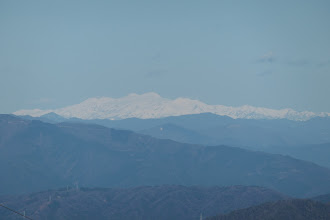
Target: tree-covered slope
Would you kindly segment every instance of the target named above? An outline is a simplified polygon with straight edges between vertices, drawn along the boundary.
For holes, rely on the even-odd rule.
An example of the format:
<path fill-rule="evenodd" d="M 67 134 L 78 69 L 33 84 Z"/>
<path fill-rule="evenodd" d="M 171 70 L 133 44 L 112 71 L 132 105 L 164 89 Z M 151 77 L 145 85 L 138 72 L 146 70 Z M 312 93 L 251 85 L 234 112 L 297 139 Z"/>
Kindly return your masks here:
<path fill-rule="evenodd" d="M 320 202 L 309 200 L 303 200 L 295 199 L 293 200 L 288 200 L 271 202 L 248 208 L 231 212 L 231 213 L 224 215 L 220 215 L 213 217 L 207 218 L 207 220 L 264 220 L 330 220 L 330 205 L 325 204 Z"/>
<path fill-rule="evenodd" d="M 238 148 L 223 146 L 209 146 L 185 144 L 169 140 L 162 140 L 128 131 L 110 129 L 97 125 L 63 123 L 59 124 L 50 124 L 38 121 L 30 121 L 2 114 L 0 118 L 0 174 L 4 177 L 0 183 L 0 194 L 31 192 L 69 186 L 76 184 L 89 187 L 126 187 L 144 185 L 177 184 L 186 185 L 222 186 L 235 185 L 256 185 L 271 188 L 292 196 L 313 196 L 330 192 L 330 170 L 311 163 L 284 156 L 251 151 Z"/>
<path fill-rule="evenodd" d="M 55 190 L 17 196 L 0 196 L 0 203 L 4 203 L 5 205 L 21 212 L 25 211 L 27 215 L 35 220 L 52 219 L 66 219 L 70 220 L 93 219 L 132 220 L 130 219 L 161 220 L 188 220 L 199 219 L 199 215 L 202 213 L 209 216 L 219 213 L 226 213 L 233 210 L 247 207 L 269 201 L 274 201 L 285 198 L 285 196 L 269 189 L 258 187 L 235 186 L 227 187 L 191 187 L 168 185 L 161 186 L 148 186 L 122 189 L 118 188 L 106 189 L 69 189 Z M 21 217 L 0 207 L 0 219 L 21 219 Z"/>

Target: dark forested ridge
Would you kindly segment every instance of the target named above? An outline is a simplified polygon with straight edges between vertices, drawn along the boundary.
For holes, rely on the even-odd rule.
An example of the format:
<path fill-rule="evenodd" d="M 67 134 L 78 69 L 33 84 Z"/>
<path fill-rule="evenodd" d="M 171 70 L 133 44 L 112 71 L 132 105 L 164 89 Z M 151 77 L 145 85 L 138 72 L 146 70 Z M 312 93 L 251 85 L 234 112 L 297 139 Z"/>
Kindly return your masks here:
<path fill-rule="evenodd" d="M 207 220 L 330 220 L 330 205 L 315 201 L 309 200 L 293 199 L 295 200 L 288 200 L 271 202 L 248 208 L 240 210 L 234 211 L 228 214 L 207 218 Z"/>
<path fill-rule="evenodd" d="M 175 220 L 197 220 L 202 212 L 204 216 L 210 216 L 220 213 L 226 213 L 233 210 L 247 207 L 269 201 L 274 201 L 286 198 L 286 196 L 268 189 L 257 187 L 236 186 L 226 187 L 191 187 L 167 185 L 168 186 L 148 186 L 124 189 L 66 189 L 42 192 L 18 196 L 0 196 L 0 202 L 21 212 L 25 211 L 28 216 L 36 220 L 51 219 L 75 220 L 86 219 L 94 219 L 129 220 L 133 219 L 156 220 L 168 219 Z M 0 219 L 21 219 L 22 217 L 16 215 L 0 207 Z"/>
<path fill-rule="evenodd" d="M 246 150 L 224 146 L 208 146 L 184 144 L 169 140 L 161 140 L 129 131 L 109 129 L 98 125 L 60 123 L 62 124 L 51 124 L 38 121 L 31 121 L 7 115 L 0 115 L 0 174 L 7 177 L 0 181 L 0 194 L 33 192 L 77 184 L 89 187 L 129 187 L 143 185 L 177 184 L 184 185 L 224 186 L 233 185 L 256 185 L 270 188 L 292 196 L 314 196 L 330 192 L 330 170 L 311 163 L 284 156 Z"/>
<path fill-rule="evenodd" d="M 325 203 L 329 203 L 330 205 L 330 194 L 324 194 L 326 195 L 321 195 L 311 198 L 314 200 L 319 201 Z"/>

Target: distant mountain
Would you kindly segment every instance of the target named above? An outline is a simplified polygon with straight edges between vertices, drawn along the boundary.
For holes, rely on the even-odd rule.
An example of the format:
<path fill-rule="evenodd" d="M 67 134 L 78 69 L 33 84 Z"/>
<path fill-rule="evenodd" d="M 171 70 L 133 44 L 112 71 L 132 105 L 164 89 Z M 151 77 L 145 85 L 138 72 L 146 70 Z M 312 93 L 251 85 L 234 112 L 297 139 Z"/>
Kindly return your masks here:
<path fill-rule="evenodd" d="M 73 220 L 90 219 L 133 220 L 131 219 L 158 220 L 198 220 L 201 213 L 205 216 L 210 216 L 219 213 L 226 213 L 238 209 L 260 204 L 265 202 L 274 201 L 287 198 L 287 197 L 279 193 L 264 188 L 258 187 L 233 186 L 229 187 L 190 187 L 169 185 L 167 186 L 146 186 L 134 188 L 120 189 L 90 189 L 84 188 L 77 190 L 72 188 L 68 189 L 47 191 L 25 195 L 13 196 L 0 196 L 0 203 L 4 203 L 7 206 L 22 212 L 25 211 L 28 216 L 36 220 L 51 219 Z M 21 217 L 16 215 L 9 211 L 0 207 L 0 219 L 21 219 Z"/>
<path fill-rule="evenodd" d="M 264 120 L 266 119 L 235 119 L 225 116 L 221 116 L 209 113 L 191 115 L 175 116 L 157 119 L 142 119 L 132 118 L 120 120 L 97 119 L 91 120 L 84 120 L 76 118 L 65 119 L 61 118 L 56 121 L 51 121 L 45 116 L 34 118 L 42 121 L 55 123 L 60 122 L 68 122 L 93 124 L 97 124 L 112 128 L 130 130 L 140 133 L 150 135 L 157 138 L 168 139 L 193 144 L 216 145 L 225 145 L 245 147 L 252 149 L 265 150 L 269 147 L 280 146 L 294 146 L 316 144 L 330 143 L 330 118 L 323 118 L 319 117 L 311 119 L 307 121 L 295 121 L 284 119 Z M 20 117 L 31 119 L 31 116 L 22 116 Z"/>
<path fill-rule="evenodd" d="M 309 200 L 303 200 L 295 199 L 293 200 L 287 200 L 281 201 L 271 202 L 248 208 L 231 212 L 231 213 L 224 215 L 220 215 L 215 217 L 207 218 L 207 220 L 270 220 L 330 220 L 330 206 L 320 202 Z"/>
<path fill-rule="evenodd" d="M 153 136 L 153 137 L 170 139 L 178 141 L 184 138 L 187 143 L 195 143 L 213 145 L 222 144 L 236 146 L 253 148 L 259 150 L 270 147 L 277 146 L 287 146 L 313 144 L 321 144 L 330 142 L 330 118 L 316 118 L 306 121 L 292 121 L 283 119 L 275 120 L 232 119 L 228 117 L 208 114 L 171 117 L 160 119 L 149 119 L 141 120 L 138 124 L 146 125 L 151 124 L 150 121 L 154 124 L 159 123 L 153 127 L 136 130 L 137 132 Z M 131 129 L 129 126 L 126 126 L 128 119 L 122 121 L 121 125 L 119 120 L 115 126 Z M 166 126 L 166 129 L 160 129 L 169 124 L 173 127 Z M 134 124 L 130 127 L 135 128 Z"/>
<path fill-rule="evenodd" d="M 272 109 L 249 106 L 247 105 L 239 107 L 231 107 L 220 105 L 209 105 L 197 100 L 194 100 L 186 98 L 179 98 L 172 100 L 160 97 L 157 93 L 146 93 L 141 95 L 133 94 L 117 99 L 105 97 L 99 98 L 91 98 L 86 100 L 79 104 L 74 105 L 58 109 L 48 110 L 42 110 L 38 109 L 30 110 L 20 110 L 13 113 L 17 115 L 28 115 L 36 117 L 52 112 L 66 118 L 70 118 L 74 117 L 84 119 L 114 119 L 137 118 L 147 119 L 148 118 L 158 118 L 191 114 L 212 113 L 219 115 L 228 116 L 232 118 L 261 119 L 282 119 L 284 118 L 292 120 L 307 120 L 314 117 L 321 116 L 323 117 L 330 116 L 330 113 L 315 113 L 306 111 L 300 112 L 289 109 L 276 110 Z"/>
<path fill-rule="evenodd" d="M 221 116 L 208 113 L 201 114 L 178 116 L 159 119 L 128 119 L 111 121 L 109 120 L 87 120 L 85 123 L 91 122 L 101 124 L 105 126 L 133 130 L 139 133 L 150 135 L 157 138 L 165 139 L 169 139 L 181 142 L 194 144 L 217 145 L 221 144 L 239 147 L 292 156 L 296 158 L 313 162 L 326 167 L 330 168 L 330 161 L 328 155 L 330 155 L 330 119 L 317 117 L 306 121 L 294 121 L 283 119 L 268 120 L 256 119 L 233 119 L 225 116 Z"/>
<path fill-rule="evenodd" d="M 184 185 L 224 186 L 233 185 L 257 185 L 270 188 L 292 196 L 314 196 L 330 192 L 330 170 L 311 163 L 282 156 L 224 146 L 217 146 L 209 147 L 202 145 L 183 144 L 175 141 L 158 139 L 128 131 L 111 129 L 97 125 L 63 123 L 57 124 L 51 124 L 38 121 L 30 121 L 8 115 L 0 115 L 0 175 L 4 177 L 0 182 L 0 194 L 31 192 L 77 184 L 90 187 L 126 187 L 144 185 L 177 184 Z"/>
<path fill-rule="evenodd" d="M 164 139 L 169 139 L 174 140 L 179 142 L 197 144 L 212 144 L 212 143 L 216 145 L 216 139 L 199 133 L 199 132 L 178 126 L 174 124 L 164 124 L 162 125 L 153 127 L 145 130 L 139 131 L 139 133 L 144 134 L 146 134 L 157 138 Z"/>
<path fill-rule="evenodd" d="M 323 144 L 313 144 L 305 145 L 307 144 L 302 145 L 288 146 L 272 146 L 267 148 L 263 148 L 263 151 L 271 153 L 275 153 L 284 155 L 288 155 L 296 158 L 304 160 L 311 161 L 320 165 L 326 167 L 330 168 L 330 143 L 325 143 Z"/>
<path fill-rule="evenodd" d="M 68 119 L 61 116 L 53 112 L 51 112 L 46 114 L 39 116 L 41 117 L 35 117 L 28 115 L 24 115 L 20 116 L 21 118 L 29 120 L 38 120 L 49 123 L 58 123 L 67 121 Z M 74 118 L 69 119 L 72 120 L 74 120 Z"/>

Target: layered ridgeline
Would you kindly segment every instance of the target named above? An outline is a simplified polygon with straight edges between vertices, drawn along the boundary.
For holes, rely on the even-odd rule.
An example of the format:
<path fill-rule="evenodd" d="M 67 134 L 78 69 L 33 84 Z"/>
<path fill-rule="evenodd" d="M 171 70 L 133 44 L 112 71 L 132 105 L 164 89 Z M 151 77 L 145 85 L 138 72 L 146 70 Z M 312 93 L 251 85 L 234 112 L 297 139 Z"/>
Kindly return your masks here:
<path fill-rule="evenodd" d="M 309 162 L 298 160 L 290 157 L 246 150 L 224 146 L 211 146 L 184 144 L 169 140 L 162 140 L 128 131 L 111 129 L 96 125 L 63 123 L 57 124 L 51 124 L 38 121 L 30 121 L 8 115 L 0 115 L 0 173 L 4 178 L 0 182 L 0 194 L 31 192 L 75 185 L 91 187 L 123 187 L 145 185 L 177 184 L 182 185 L 226 186 L 231 185 L 256 185 L 270 188 L 292 196 L 313 196 L 330 192 L 330 170 Z"/>
<path fill-rule="evenodd" d="M 148 186 L 134 188 L 120 189 L 88 189 L 84 188 L 80 189 L 71 188 L 59 190 L 55 190 L 17 196 L 0 196 L 0 203 L 4 203 L 5 205 L 23 213 L 25 211 L 26 215 L 36 220 L 50 219 L 63 219 L 72 220 L 91 219 L 132 220 L 130 219 L 159 220 L 198 220 L 201 214 L 205 216 L 212 216 L 219 213 L 226 213 L 238 209 L 260 204 L 266 202 L 274 201 L 287 198 L 281 194 L 268 189 L 257 187 L 234 186 L 228 187 L 195 187 L 175 186 L 158 186 L 154 187 Z M 0 207 L 0 219 L 21 219 L 22 217 L 14 214 Z"/>
<path fill-rule="evenodd" d="M 239 146 L 239 147 L 292 156 L 296 158 L 311 161 L 323 166 L 330 167 L 330 161 L 328 157 L 330 153 L 330 117 L 319 117 L 304 121 L 295 121 L 283 119 L 264 120 L 260 119 L 235 119 L 225 116 L 221 116 L 209 113 L 168 117 L 159 119 L 140 119 L 134 118 L 119 120 L 98 119 L 92 120 L 86 120 L 74 118 L 66 119 L 54 113 L 49 113 L 35 119 L 29 116 L 20 116 L 24 118 L 41 120 L 52 123 L 65 122 L 94 123 L 113 128 L 133 130 L 139 133 L 150 135 L 157 138 L 166 139 L 171 139 L 179 142 L 208 145 L 220 145 Z"/>
<path fill-rule="evenodd" d="M 99 98 L 91 98 L 86 100 L 79 104 L 74 105 L 58 109 L 46 110 L 35 109 L 33 110 L 20 110 L 15 112 L 16 115 L 28 115 L 36 117 L 52 112 L 57 114 L 66 118 L 70 118 L 74 117 L 84 119 L 114 119 L 137 118 L 147 119 L 148 118 L 158 118 L 191 114 L 212 113 L 219 115 L 228 116 L 232 118 L 263 119 L 275 119 L 284 118 L 294 120 L 307 120 L 313 117 L 322 116 L 330 116 L 330 113 L 317 113 L 305 111 L 300 112 L 290 109 L 285 109 L 277 110 L 250 106 L 232 107 L 220 105 L 209 105 L 197 100 L 193 100 L 186 98 L 179 98 L 172 100 L 160 97 L 157 93 L 147 93 L 142 95 L 132 94 L 118 99 L 105 97 Z"/>
<path fill-rule="evenodd" d="M 330 220 L 330 205 L 315 201 L 309 200 L 293 199 L 295 200 L 287 200 L 281 201 L 271 202 L 248 208 L 231 212 L 231 213 L 224 215 L 220 215 L 213 217 L 207 218 L 207 220 L 264 220 Z"/>

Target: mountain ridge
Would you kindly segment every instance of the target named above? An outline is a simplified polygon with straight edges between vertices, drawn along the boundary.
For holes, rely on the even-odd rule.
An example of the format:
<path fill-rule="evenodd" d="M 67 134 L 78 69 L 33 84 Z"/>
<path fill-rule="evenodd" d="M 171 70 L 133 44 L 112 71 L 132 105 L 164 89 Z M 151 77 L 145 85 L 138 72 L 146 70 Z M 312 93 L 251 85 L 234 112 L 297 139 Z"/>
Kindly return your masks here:
<path fill-rule="evenodd" d="M 84 119 L 110 119 L 112 120 L 130 118 L 139 118 L 143 119 L 160 118 L 171 116 L 176 116 L 192 114 L 208 113 L 212 113 L 233 118 L 260 119 L 279 119 L 284 118 L 292 120 L 307 120 L 314 117 L 323 117 L 330 116 L 330 113 L 325 112 L 317 113 L 306 111 L 296 111 L 289 108 L 277 110 L 273 109 L 245 105 L 238 107 L 233 107 L 221 105 L 209 105 L 197 100 L 179 97 L 173 100 L 162 97 L 156 93 L 152 92 L 139 95 L 134 93 L 133 93 L 121 98 L 102 97 L 98 98 L 90 98 L 80 103 L 62 108 L 45 110 L 38 109 L 28 110 L 19 110 L 13 113 L 16 115 L 29 115 L 34 117 L 38 117 L 53 112 L 63 117 L 68 118 L 74 117 Z"/>
<path fill-rule="evenodd" d="M 133 118 L 117 120 L 101 119 L 97 119 L 87 120 L 75 118 L 66 119 L 53 113 L 49 113 L 40 117 L 19 116 L 24 119 L 35 120 L 39 120 L 50 123 L 73 122 L 79 123 L 98 124 L 110 128 L 125 130 L 131 130 L 135 132 L 150 135 L 156 138 L 167 139 L 171 139 L 175 141 L 194 144 L 235 146 L 258 150 L 269 150 L 275 146 L 296 146 L 310 144 L 319 144 L 330 143 L 330 118 L 326 118 L 316 117 L 306 121 L 294 121 L 286 119 L 233 119 L 227 116 L 222 116 L 209 113 L 194 114 L 192 115 L 172 116 L 158 119 L 141 119 Z M 285 154 L 287 152 L 281 151 Z"/>
<path fill-rule="evenodd" d="M 292 196 L 315 196 L 330 192 L 330 170 L 312 163 L 285 156 L 252 151 L 226 146 L 212 146 L 185 144 L 166 139 L 162 140 L 139 134 L 129 131 L 112 129 L 97 125 L 64 123 L 56 124 L 50 124 L 35 120 L 31 121 L 8 115 L 0 115 L 0 174 L 7 177 L 0 182 L 0 194 L 32 192 L 53 188 L 63 187 L 77 183 L 82 186 L 91 187 L 128 187 L 142 185 L 174 184 L 183 185 L 202 185 L 206 186 L 217 185 L 221 186 L 236 185 L 257 185 L 270 188 Z"/>

